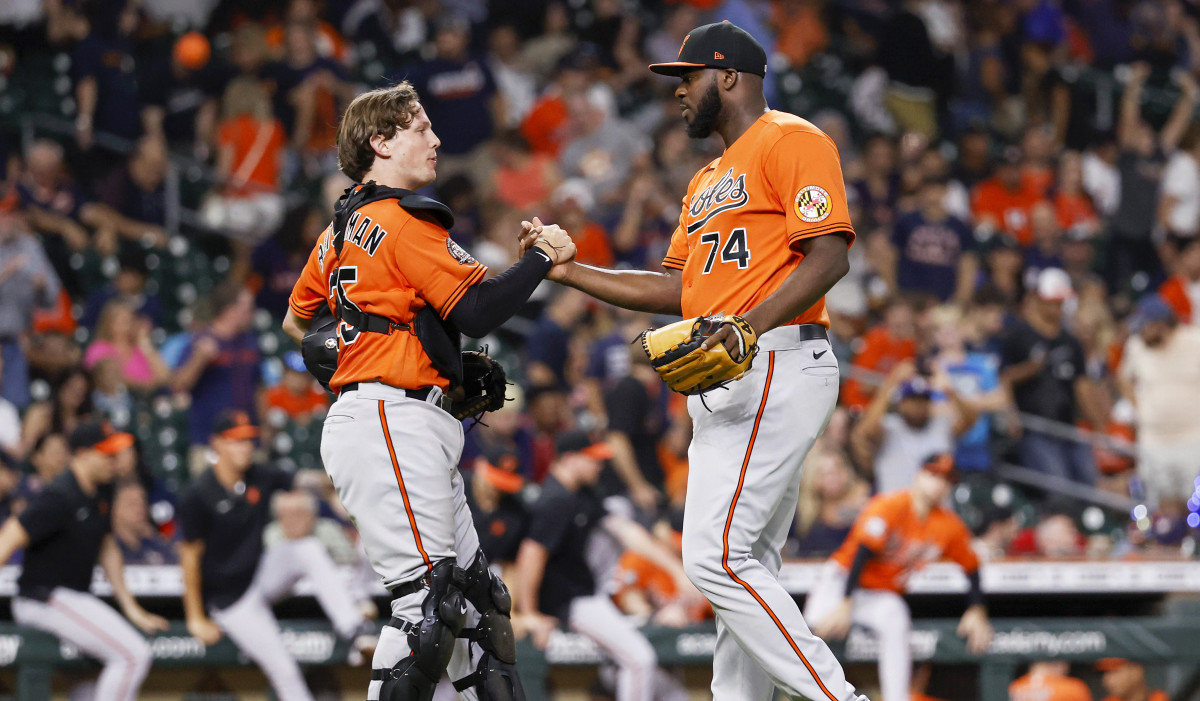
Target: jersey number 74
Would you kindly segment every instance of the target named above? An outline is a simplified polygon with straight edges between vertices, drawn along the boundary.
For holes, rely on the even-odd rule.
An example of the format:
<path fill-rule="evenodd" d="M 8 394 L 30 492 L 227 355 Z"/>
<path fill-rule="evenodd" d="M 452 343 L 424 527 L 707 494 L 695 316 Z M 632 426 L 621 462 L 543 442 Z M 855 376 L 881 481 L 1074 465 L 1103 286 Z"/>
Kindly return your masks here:
<path fill-rule="evenodd" d="M 709 274 L 712 270 L 717 258 L 718 251 L 720 251 L 720 263 L 736 263 L 739 269 L 744 269 L 748 267 L 751 256 L 748 246 L 745 228 L 735 228 L 721 245 L 722 232 L 710 232 L 700 235 L 700 245 L 709 245 L 709 249 L 702 274 Z"/>

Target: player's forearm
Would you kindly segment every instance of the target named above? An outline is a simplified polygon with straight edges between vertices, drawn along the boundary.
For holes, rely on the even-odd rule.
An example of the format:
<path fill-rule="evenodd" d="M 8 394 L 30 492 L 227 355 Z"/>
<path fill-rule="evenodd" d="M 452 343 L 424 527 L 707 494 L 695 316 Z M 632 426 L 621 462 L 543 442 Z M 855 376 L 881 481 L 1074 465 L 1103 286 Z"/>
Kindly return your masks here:
<path fill-rule="evenodd" d="M 604 522 L 606 530 L 613 534 L 625 549 L 640 555 L 662 569 L 673 574 L 678 580 L 685 577 L 680 557 L 673 552 L 641 525 L 631 519 L 609 515 Z"/>
<path fill-rule="evenodd" d="M 464 334 L 478 339 L 502 325 L 522 307 L 552 267 L 551 256 L 536 248 L 526 254 L 512 266 L 500 274 L 470 287 L 449 314 L 449 318 Z"/>
<path fill-rule="evenodd" d="M 311 319 L 304 319 L 295 314 L 290 308 L 286 311 L 282 326 L 283 331 L 298 344 L 302 342 L 304 336 L 308 328 L 311 324 Z"/>
<path fill-rule="evenodd" d="M 849 270 L 849 265 L 846 240 L 839 233 L 814 238 L 806 242 L 803 248 L 805 257 L 774 294 L 743 315 L 759 335 L 795 318 L 818 302 Z"/>
<path fill-rule="evenodd" d="M 28 534 L 15 516 L 9 518 L 0 529 L 0 565 L 6 564 L 16 551 L 27 546 L 29 542 Z"/>
<path fill-rule="evenodd" d="M 203 546 L 184 543 L 179 545 L 179 554 L 184 586 L 182 600 L 186 620 L 201 620 L 206 618 L 202 596 L 202 577 L 200 563 Z"/>
<path fill-rule="evenodd" d="M 513 611 L 520 614 L 538 613 L 538 594 L 548 558 L 548 554 L 543 546 L 530 540 L 526 540 L 520 546 L 515 565 L 515 581 L 511 582 L 513 586 Z"/>
<path fill-rule="evenodd" d="M 558 280 L 563 284 L 580 290 L 607 303 L 635 311 L 681 315 L 682 279 L 681 274 L 677 272 L 660 273 L 648 271 L 620 270 L 605 269 L 577 263 L 569 263 L 565 269 L 565 277 Z"/>
<path fill-rule="evenodd" d="M 110 533 L 102 543 L 99 559 L 99 563 L 112 588 L 114 598 L 122 612 L 127 612 L 132 607 L 137 605 L 135 600 L 127 586 L 124 577 L 124 564 L 123 557 L 114 537 Z"/>

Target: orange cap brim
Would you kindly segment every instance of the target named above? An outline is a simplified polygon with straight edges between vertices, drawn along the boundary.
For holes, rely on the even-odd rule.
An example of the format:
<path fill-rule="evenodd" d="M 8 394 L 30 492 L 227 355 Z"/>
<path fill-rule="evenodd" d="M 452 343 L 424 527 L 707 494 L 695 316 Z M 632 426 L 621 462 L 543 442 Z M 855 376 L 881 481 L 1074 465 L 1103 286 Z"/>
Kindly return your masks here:
<path fill-rule="evenodd" d="M 524 486 L 524 479 L 521 475 L 497 467 L 485 461 L 482 461 L 478 468 L 483 470 L 484 475 L 488 482 L 500 491 L 511 494 L 519 492 Z"/>
<path fill-rule="evenodd" d="M 1108 658 L 1102 658 L 1095 663 L 1095 668 L 1100 671 L 1105 672 L 1112 671 L 1120 668 L 1127 664 L 1128 660 L 1121 658 L 1110 657 Z"/>
<path fill-rule="evenodd" d="M 579 452 L 591 458 L 598 460 L 608 460 L 613 458 L 614 453 L 611 447 L 607 443 L 599 442 L 585 448 Z"/>
<path fill-rule="evenodd" d="M 129 448 L 134 444 L 134 436 L 129 433 L 115 433 L 108 436 L 102 441 L 94 446 L 96 450 L 107 455 L 115 455 Z"/>

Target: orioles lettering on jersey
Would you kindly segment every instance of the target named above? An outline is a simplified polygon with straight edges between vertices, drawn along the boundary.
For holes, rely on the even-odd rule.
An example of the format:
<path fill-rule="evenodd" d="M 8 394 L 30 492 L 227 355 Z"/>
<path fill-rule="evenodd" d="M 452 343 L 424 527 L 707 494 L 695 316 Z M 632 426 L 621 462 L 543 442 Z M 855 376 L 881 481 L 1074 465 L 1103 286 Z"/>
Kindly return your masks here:
<path fill-rule="evenodd" d="M 850 246 L 855 236 L 849 217 L 839 155 L 831 139 L 806 120 L 784 112 L 768 111 L 717 158 L 694 176 L 683 199 L 679 221 L 662 266 L 682 271 L 682 312 L 685 317 L 708 316 L 718 312 L 742 315 L 775 292 L 803 259 L 801 240 L 828 234 L 842 235 Z M 829 325 L 823 298 L 788 323 Z"/>

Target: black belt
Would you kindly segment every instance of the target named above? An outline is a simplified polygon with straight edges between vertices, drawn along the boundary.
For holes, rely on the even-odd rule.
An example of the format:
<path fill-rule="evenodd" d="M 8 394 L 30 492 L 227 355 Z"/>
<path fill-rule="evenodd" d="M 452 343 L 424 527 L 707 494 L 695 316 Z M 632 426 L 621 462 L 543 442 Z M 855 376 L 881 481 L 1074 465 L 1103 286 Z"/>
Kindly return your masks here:
<path fill-rule="evenodd" d="M 796 326 L 800 341 L 817 340 L 824 340 L 828 341 L 828 331 L 825 327 L 818 324 L 801 324 Z"/>
<path fill-rule="evenodd" d="M 391 334 L 393 330 L 410 329 L 409 325 L 392 321 L 382 316 L 351 308 L 345 308 L 339 303 L 337 307 L 337 317 L 358 330 L 387 335 Z"/>
<path fill-rule="evenodd" d="M 407 397 L 421 401 L 427 401 L 430 393 L 433 389 L 433 386 L 427 386 L 418 389 L 396 388 L 403 392 Z M 360 388 L 360 382 L 351 382 L 340 387 L 339 392 L 356 391 Z"/>

